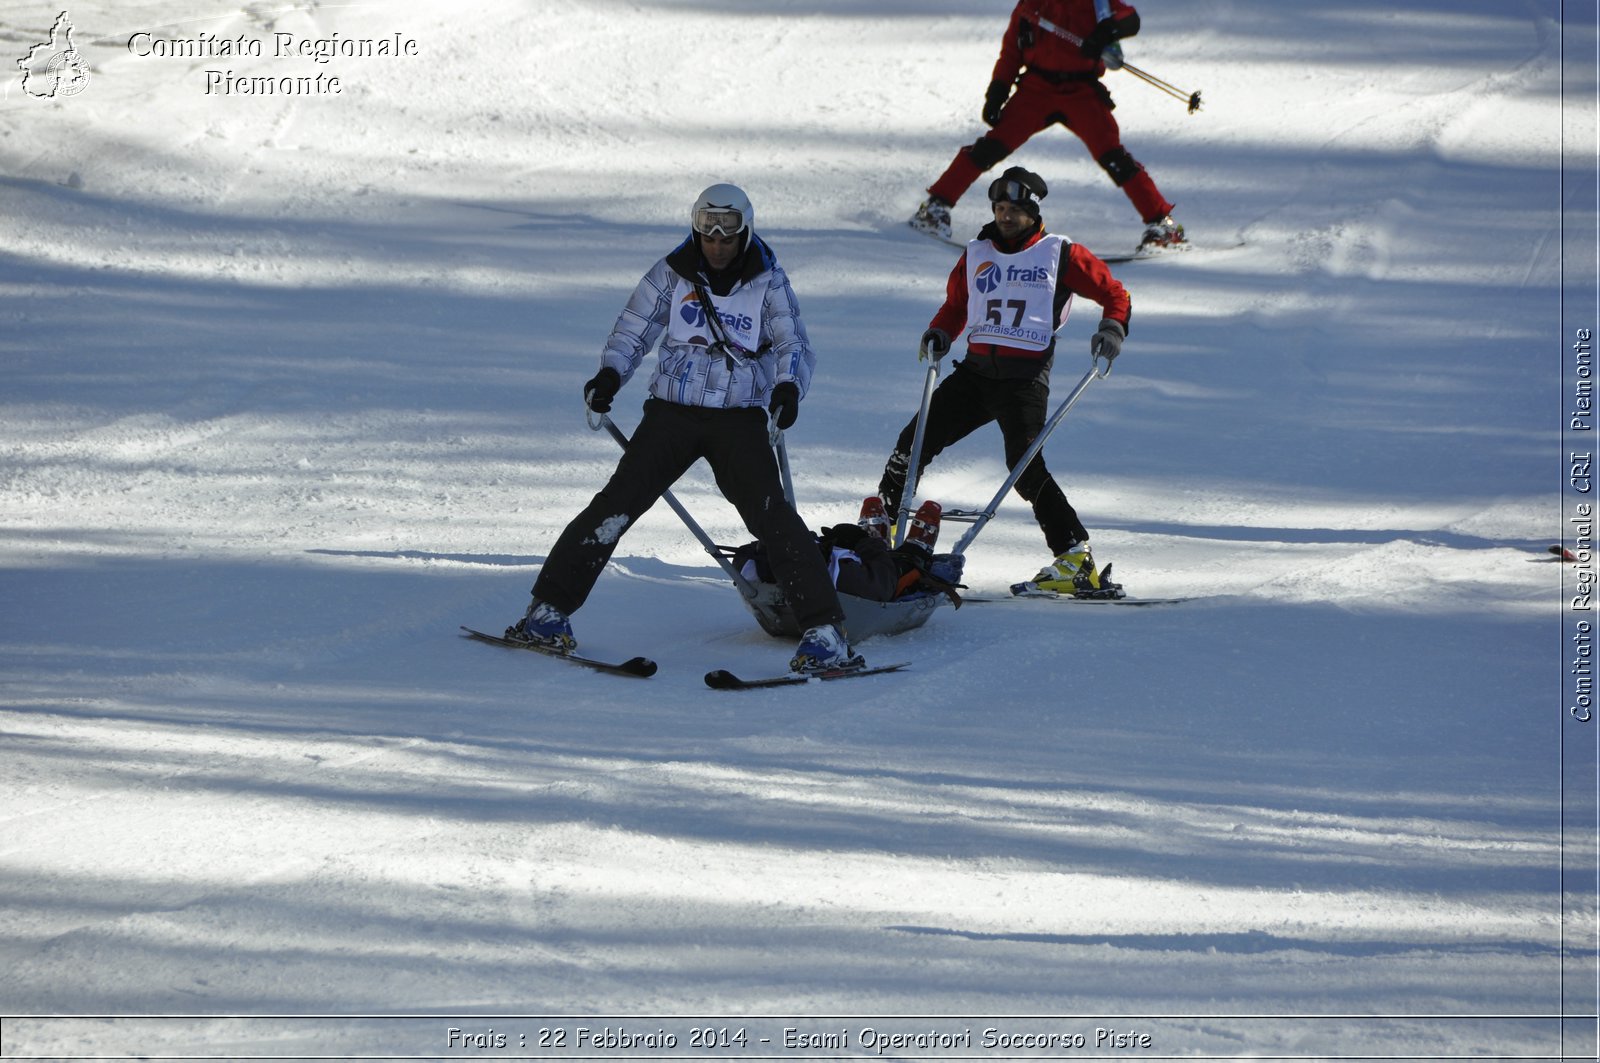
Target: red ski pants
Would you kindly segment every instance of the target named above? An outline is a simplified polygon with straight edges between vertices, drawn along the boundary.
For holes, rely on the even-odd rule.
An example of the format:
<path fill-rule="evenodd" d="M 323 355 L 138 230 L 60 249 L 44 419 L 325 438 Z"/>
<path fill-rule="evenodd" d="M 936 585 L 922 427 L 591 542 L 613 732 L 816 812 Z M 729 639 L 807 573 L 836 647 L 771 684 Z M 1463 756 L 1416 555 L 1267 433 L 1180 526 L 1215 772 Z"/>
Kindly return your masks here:
<path fill-rule="evenodd" d="M 1131 159 L 1122 147 L 1119 126 L 1112 114 L 1110 96 L 1098 82 L 1078 81 L 1054 84 L 1033 73 L 1023 75 L 1017 89 L 1005 105 L 994 127 L 980 140 L 961 149 L 946 170 L 928 190 L 929 194 L 954 205 L 979 176 L 1043 129 L 1059 122 L 1079 137 L 1093 158 L 1108 170 L 1146 223 L 1158 221 L 1173 209 L 1143 167 Z M 1108 166 L 1108 159 L 1118 160 Z"/>

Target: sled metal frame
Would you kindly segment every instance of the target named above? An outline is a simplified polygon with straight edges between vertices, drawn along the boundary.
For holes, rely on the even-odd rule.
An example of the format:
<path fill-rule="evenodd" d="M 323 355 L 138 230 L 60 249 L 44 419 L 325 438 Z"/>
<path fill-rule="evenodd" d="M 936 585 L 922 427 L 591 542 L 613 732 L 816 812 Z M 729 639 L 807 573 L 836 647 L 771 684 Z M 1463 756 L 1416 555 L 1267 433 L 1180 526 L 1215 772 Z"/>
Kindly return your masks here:
<path fill-rule="evenodd" d="M 805 633 L 780 586 L 763 581 L 750 581 L 732 565 L 733 548 L 717 545 L 668 489 L 662 497 L 694 536 L 734 583 L 744 604 L 765 632 L 776 637 L 799 637 Z M 911 630 L 924 624 L 944 599 L 943 595 L 926 595 L 881 602 L 841 593 L 838 598 L 845 615 L 844 623 L 853 641 Z M 772 424 L 769 437 L 777 458 L 786 499 L 794 506 L 793 484 L 783 433 Z M 604 428 L 625 452 L 630 440 L 606 414 L 593 415 L 592 411 L 587 415 L 591 429 Z"/>
<path fill-rule="evenodd" d="M 841 592 L 837 596 L 846 615 L 844 624 L 853 642 L 877 635 L 891 635 L 921 627 L 944 599 L 943 595 L 929 594 L 883 602 L 859 597 Z M 757 583 L 758 595 L 745 601 L 765 631 L 775 636 L 802 636 L 804 630 L 790 608 L 783 590 L 773 583 Z M 777 428 L 774 420 L 770 431 L 786 498 L 792 508 L 797 507 L 783 430 Z M 931 379 L 924 398 L 924 413 L 931 388 Z"/>
<path fill-rule="evenodd" d="M 1007 477 L 986 507 L 979 511 L 946 511 L 943 516 L 944 520 L 967 521 L 973 523 L 951 551 L 954 555 L 963 556 L 982 529 L 994 516 L 1002 502 L 1068 412 L 1094 380 L 1104 377 L 1110 370 L 1110 362 L 1102 371 L 1098 359 L 1061 403 Z"/>
<path fill-rule="evenodd" d="M 940 359 L 934 359 L 926 375 L 907 468 L 906 479 L 897 509 L 893 544 L 895 548 L 902 546 L 909 530 L 909 517 L 919 477 L 919 468 L 925 440 L 926 423 L 940 366 Z"/>

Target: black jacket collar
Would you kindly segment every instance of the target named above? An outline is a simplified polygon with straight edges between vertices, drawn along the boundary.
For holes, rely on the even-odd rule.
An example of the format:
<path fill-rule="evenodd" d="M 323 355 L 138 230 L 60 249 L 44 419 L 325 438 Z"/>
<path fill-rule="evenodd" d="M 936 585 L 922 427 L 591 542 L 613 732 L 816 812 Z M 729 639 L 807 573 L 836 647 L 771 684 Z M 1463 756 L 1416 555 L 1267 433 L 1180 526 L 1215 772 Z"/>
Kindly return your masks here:
<path fill-rule="evenodd" d="M 752 281 L 776 262 L 770 247 L 758 236 L 752 233 L 740 255 L 725 270 L 711 271 L 708 267 L 696 236 L 692 232 L 681 244 L 666 256 L 668 266 L 685 279 L 705 284 L 713 294 L 720 296 L 727 295 L 738 283 Z"/>
<path fill-rule="evenodd" d="M 978 237 L 989 241 L 1003 254 L 1015 254 L 1025 249 L 1042 238 L 1045 233 L 1041 221 L 1035 220 L 1033 226 L 1013 241 L 1007 241 L 1002 237 L 996 224 L 991 221 L 980 230 Z"/>

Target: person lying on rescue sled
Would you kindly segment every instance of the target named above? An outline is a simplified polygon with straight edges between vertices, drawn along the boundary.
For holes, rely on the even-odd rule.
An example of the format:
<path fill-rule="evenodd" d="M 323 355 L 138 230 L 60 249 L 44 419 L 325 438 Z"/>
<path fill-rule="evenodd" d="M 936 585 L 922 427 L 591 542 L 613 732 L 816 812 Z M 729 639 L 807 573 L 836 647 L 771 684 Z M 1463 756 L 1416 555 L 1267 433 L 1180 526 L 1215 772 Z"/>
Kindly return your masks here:
<path fill-rule="evenodd" d="M 1041 176 L 1014 165 L 988 187 L 994 219 L 969 243 L 949 275 L 946 298 L 920 340 L 919 360 L 940 359 L 951 349 L 952 337 L 967 331 L 967 355 L 932 393 L 917 476 L 946 447 L 991 422 L 999 422 L 1008 467 L 1013 469 L 1045 425 L 1056 331 L 1066 319 L 1075 294 L 1100 305 L 1103 316 L 1089 345 L 1092 359 L 1114 360 L 1129 329 L 1131 297 L 1104 262 L 1082 245 L 1043 229 L 1040 202 L 1049 192 Z M 1042 451 L 1035 456 L 1014 487 L 1030 504 L 1055 559 L 1032 578 L 1042 588 L 1085 597 L 1107 593 L 1089 549 L 1089 532 L 1046 467 Z M 889 513 L 897 513 L 905 487 L 917 420 L 915 415 L 900 433 L 877 489 Z"/>
<path fill-rule="evenodd" d="M 889 520 L 879 497 L 870 495 L 863 504 L 861 519 L 855 524 L 839 524 L 820 530 L 815 539 L 838 593 L 872 601 L 886 602 L 917 596 L 945 593 L 958 608 L 961 603 L 948 569 L 948 555 L 933 554 L 939 531 L 942 508 L 935 500 L 926 500 L 909 520 L 906 539 L 898 549 L 891 546 Z M 734 551 L 732 561 L 736 572 L 752 583 L 775 583 L 761 543 L 752 541 Z"/>

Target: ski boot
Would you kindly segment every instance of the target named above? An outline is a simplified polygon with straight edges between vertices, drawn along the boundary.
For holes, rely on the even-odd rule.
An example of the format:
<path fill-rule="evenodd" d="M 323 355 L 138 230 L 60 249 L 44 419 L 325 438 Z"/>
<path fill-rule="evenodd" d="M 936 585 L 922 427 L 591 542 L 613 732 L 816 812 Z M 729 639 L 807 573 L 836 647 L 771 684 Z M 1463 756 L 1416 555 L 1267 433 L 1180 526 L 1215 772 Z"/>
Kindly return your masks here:
<path fill-rule="evenodd" d="M 947 241 L 952 240 L 951 205 L 936 197 L 930 196 L 918 209 L 910 221 L 911 227 L 921 232 L 936 236 Z"/>
<path fill-rule="evenodd" d="M 504 637 L 510 640 L 540 644 L 551 648 L 562 654 L 572 653 L 577 645 L 568 617 L 563 613 L 546 603 L 534 599 L 522 619 L 506 629 Z"/>
<path fill-rule="evenodd" d="M 1150 254 L 1173 249 L 1187 249 L 1189 245 L 1185 238 L 1184 227 L 1173 219 L 1171 215 L 1166 216 L 1146 226 L 1137 250 L 1137 254 Z"/>
<path fill-rule="evenodd" d="M 1083 598 L 1114 598 L 1123 596 L 1122 587 L 1109 581 L 1110 565 L 1102 572 L 1097 570 L 1088 543 L 1080 542 L 1071 545 L 1035 576 L 1033 581 L 1040 589 Z"/>
<path fill-rule="evenodd" d="M 841 630 L 833 623 L 808 629 L 804 634 L 790 663 L 791 672 L 806 674 L 837 670 L 852 670 L 865 665 L 864 657 L 852 652 Z"/>
<path fill-rule="evenodd" d="M 866 497 L 862 504 L 858 524 L 871 537 L 888 542 L 891 537 L 889 515 L 883 499 L 876 495 Z"/>
<path fill-rule="evenodd" d="M 941 504 L 933 500 L 925 500 L 918 509 L 909 519 L 906 537 L 903 548 L 919 558 L 922 565 L 926 565 L 932 558 L 934 546 L 938 536 L 942 511 Z"/>

